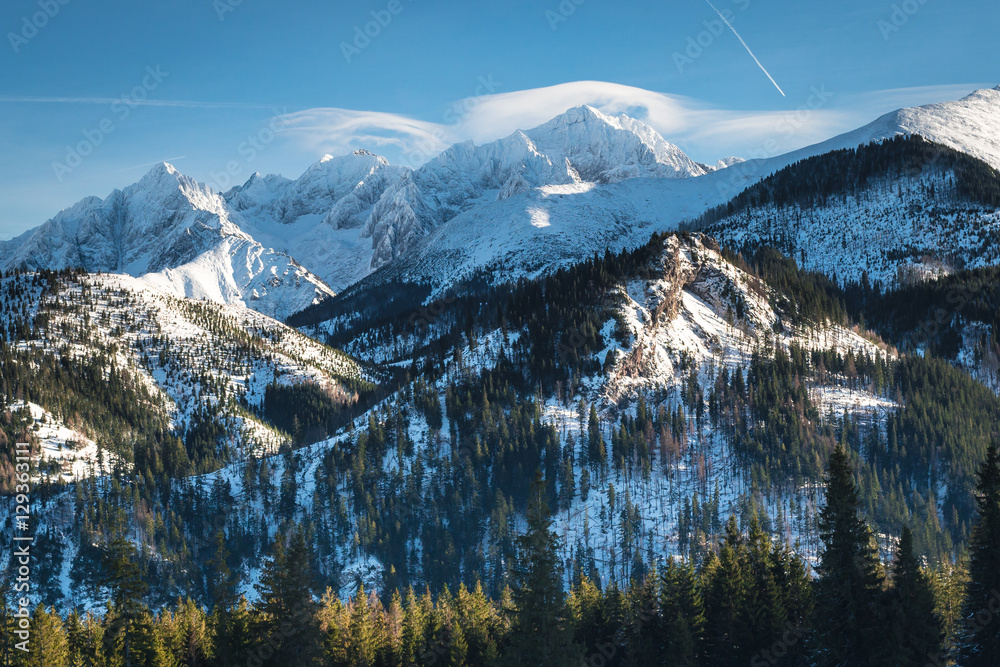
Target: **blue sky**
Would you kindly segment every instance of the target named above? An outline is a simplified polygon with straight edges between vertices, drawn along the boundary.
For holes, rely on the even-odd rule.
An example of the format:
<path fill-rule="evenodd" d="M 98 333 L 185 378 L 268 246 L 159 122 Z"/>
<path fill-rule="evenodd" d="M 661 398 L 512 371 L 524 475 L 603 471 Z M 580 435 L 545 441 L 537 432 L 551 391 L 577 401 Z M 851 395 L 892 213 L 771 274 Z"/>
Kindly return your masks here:
<path fill-rule="evenodd" d="M 457 140 L 486 141 L 543 121 L 570 106 L 587 102 L 610 112 L 628 111 L 646 120 L 695 159 L 712 162 L 726 155 L 753 155 L 770 135 L 789 150 L 855 127 L 897 107 L 959 98 L 976 87 L 1000 84 L 1000 4 L 993 0 L 842 0 L 836 4 L 757 0 L 712 0 L 785 93 L 784 97 L 705 1 L 518 0 L 490 3 L 419 0 L 360 0 L 356 2 L 245 0 L 96 0 L 4 0 L 0 12 L 0 238 L 8 238 L 38 224 L 85 195 L 101 195 L 137 180 L 155 162 L 168 160 L 186 173 L 219 189 L 259 171 L 296 176 L 325 153 L 365 146 L 400 163 L 416 164 Z"/>

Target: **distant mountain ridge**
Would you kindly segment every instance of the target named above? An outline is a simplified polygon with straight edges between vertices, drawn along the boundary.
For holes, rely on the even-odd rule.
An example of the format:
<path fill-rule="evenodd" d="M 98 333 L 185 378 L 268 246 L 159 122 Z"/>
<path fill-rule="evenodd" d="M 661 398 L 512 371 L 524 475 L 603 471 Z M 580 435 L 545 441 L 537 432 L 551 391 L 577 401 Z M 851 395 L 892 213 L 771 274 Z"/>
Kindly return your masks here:
<path fill-rule="evenodd" d="M 987 89 L 957 101 L 898 110 L 859 129 L 784 155 L 758 160 L 723 159 L 713 166 L 698 164 L 648 126 L 623 114 L 614 118 L 588 106 L 575 107 L 541 125 L 480 146 L 458 143 L 416 170 L 389 164 L 385 158 L 363 150 L 339 157 L 325 156 L 294 180 L 280 176 L 255 174 L 243 184 L 220 195 L 162 163 L 135 184 L 101 199 L 89 197 L 13 241 L 0 245 L 0 269 L 79 267 L 92 271 L 127 273 L 177 295 L 245 305 L 280 318 L 325 299 L 375 273 L 384 281 L 403 279 L 445 287 L 479 271 L 493 272 L 498 280 L 536 275 L 610 249 L 614 251 L 643 244 L 652 232 L 675 230 L 681 221 L 695 218 L 783 167 L 808 157 L 903 134 L 916 134 L 1000 167 L 1000 89 Z"/>

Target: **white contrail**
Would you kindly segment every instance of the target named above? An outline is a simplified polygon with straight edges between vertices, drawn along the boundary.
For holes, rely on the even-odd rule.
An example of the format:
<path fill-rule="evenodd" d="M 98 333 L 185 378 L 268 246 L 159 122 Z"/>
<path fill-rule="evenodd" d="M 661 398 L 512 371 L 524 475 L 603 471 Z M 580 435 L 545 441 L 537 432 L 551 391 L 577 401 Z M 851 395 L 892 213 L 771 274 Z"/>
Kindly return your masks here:
<path fill-rule="evenodd" d="M 752 52 L 746 43 L 720 11 L 708 0 L 706 0 L 707 4 L 717 13 L 720 18 L 729 28 L 738 39 L 757 64 L 781 94 L 785 97 L 785 94 L 777 83 Z"/>

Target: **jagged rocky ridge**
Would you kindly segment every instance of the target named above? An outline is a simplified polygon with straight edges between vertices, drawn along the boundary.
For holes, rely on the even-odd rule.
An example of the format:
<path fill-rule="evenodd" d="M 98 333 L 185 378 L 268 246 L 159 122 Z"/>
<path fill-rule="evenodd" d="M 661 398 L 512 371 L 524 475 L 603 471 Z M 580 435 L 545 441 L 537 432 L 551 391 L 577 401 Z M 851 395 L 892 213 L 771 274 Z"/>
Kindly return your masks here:
<path fill-rule="evenodd" d="M 255 174 L 244 184 L 218 195 L 162 164 L 136 184 L 102 199 L 88 198 L 13 241 L 0 245 L 0 269 L 81 266 L 89 270 L 148 275 L 147 282 L 180 295 L 246 305 L 281 318 L 345 289 L 374 273 L 383 281 L 413 280 L 443 288 L 484 270 L 499 280 L 536 275 L 604 251 L 638 247 L 654 232 L 675 229 L 682 220 L 695 218 L 783 167 L 808 157 L 901 134 L 917 134 L 999 166 L 1000 89 L 979 90 L 959 101 L 900 110 L 855 131 L 783 156 L 745 161 L 727 157 L 712 168 L 695 162 L 642 122 L 625 116 L 609 117 L 590 107 L 576 107 L 540 126 L 485 145 L 457 144 L 416 170 L 389 165 L 385 159 L 365 151 L 320 160 L 296 180 Z M 857 216 L 846 223 L 862 226 Z"/>

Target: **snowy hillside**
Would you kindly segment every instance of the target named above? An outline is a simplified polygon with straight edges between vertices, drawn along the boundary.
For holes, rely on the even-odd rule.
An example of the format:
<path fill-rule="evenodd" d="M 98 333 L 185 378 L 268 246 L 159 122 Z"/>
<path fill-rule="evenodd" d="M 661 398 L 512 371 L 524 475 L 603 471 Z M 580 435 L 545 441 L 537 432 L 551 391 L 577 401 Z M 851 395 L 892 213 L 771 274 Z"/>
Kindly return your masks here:
<path fill-rule="evenodd" d="M 236 235 L 222 238 L 216 246 L 200 254 L 191 261 L 156 272 L 143 274 L 138 278 L 141 282 L 178 297 L 244 306 L 280 320 L 304 308 L 335 295 L 334 291 L 324 282 L 285 253 L 264 247 L 255 241 Z"/>
<path fill-rule="evenodd" d="M 322 387 L 336 401 L 348 404 L 358 399 L 353 383 L 370 382 L 377 379 L 353 360 L 260 313 L 241 306 L 183 299 L 149 287 L 146 279 L 112 274 L 83 275 L 51 280 L 47 289 L 26 289 L 31 276 L 15 275 L 3 279 L 4 300 L 0 321 L 15 330 L 25 312 L 36 322 L 35 329 L 20 345 L 20 349 L 54 355 L 59 359 L 106 359 L 108 372 L 118 369 L 149 390 L 159 403 L 154 409 L 163 412 L 179 433 L 186 433 L 195 414 L 208 410 L 226 424 L 231 444 L 244 455 L 255 450 L 272 450 L 288 439 L 267 425 L 252 411 L 262 406 L 265 388 L 269 383 L 288 384 L 309 383 Z M 97 439 L 101 432 L 82 415 L 75 417 L 84 442 Z M 56 405 L 42 405 L 45 410 L 55 411 Z"/>
<path fill-rule="evenodd" d="M 876 139 L 889 138 L 897 134 L 917 134 L 932 142 L 939 143 L 982 160 L 1000 170 L 1000 86 L 995 88 L 978 90 L 959 100 L 901 109 L 884 115 L 869 124 L 816 145 L 790 154 L 796 160 L 809 155 L 816 155 L 840 148 L 847 148 L 864 144 Z"/>
<path fill-rule="evenodd" d="M 63 211 L 37 229 L 22 236 L 10 256 L 0 257 L 0 270 L 82 268 L 87 271 L 121 273 L 136 276 L 148 275 L 148 282 L 182 297 L 212 299 L 220 302 L 247 304 L 265 313 L 281 317 L 334 294 L 333 290 L 285 254 L 263 247 L 240 227 L 240 221 L 221 196 L 182 174 L 164 162 L 151 170 L 141 181 L 120 191 L 116 190 L 105 199 L 89 198 Z"/>
<path fill-rule="evenodd" d="M 726 517 L 757 518 L 776 539 L 812 561 L 820 544 L 816 527 L 824 462 L 835 442 L 845 443 L 858 456 L 863 502 L 885 549 L 905 518 L 920 525 L 920 550 L 947 553 L 970 509 L 962 504 L 971 486 L 965 440 L 926 453 L 920 444 L 940 438 L 899 426 L 927 412 L 926 398 L 939 385 L 949 396 L 961 393 L 940 380 L 915 385 L 925 371 L 921 357 L 908 358 L 864 330 L 849 326 L 835 302 L 819 297 L 790 263 L 774 274 L 756 272 L 705 235 L 677 234 L 657 238 L 633 252 L 595 258 L 543 280 L 450 297 L 437 308 L 342 322 L 337 335 L 354 360 L 250 309 L 174 298 L 126 275 L 7 276 L 2 311 L 10 349 L 46 351 L 58 358 L 106 358 L 110 373 L 149 388 L 149 409 L 166 414 L 194 455 L 207 412 L 222 426 L 212 441 L 227 452 L 193 473 L 170 480 L 170 494 L 140 480 L 142 498 L 128 537 L 167 573 L 154 582 L 160 604 L 182 594 L 205 596 L 205 581 L 181 576 L 211 558 L 213 532 L 224 529 L 243 593 L 254 599 L 272 541 L 291 525 L 308 526 L 320 579 L 343 596 L 407 585 L 438 587 L 475 576 L 493 593 L 501 591 L 515 555 L 514 538 L 524 530 L 523 504 L 535 469 L 542 469 L 567 577 L 582 572 L 603 583 L 626 580 L 673 555 L 699 560 L 718 542 Z M 58 547 L 50 603 L 97 605 L 102 597 L 86 585 L 100 564 L 87 555 L 102 538 L 75 513 L 62 510 L 47 514 L 41 528 Z M 375 380 L 382 390 L 317 439 L 276 431 L 266 395 L 281 387 L 313 386 L 340 402 L 353 402 Z M 98 429 L 67 413 L 63 401 L 45 395 L 30 400 L 53 414 L 38 417 L 48 459 L 58 451 L 79 452 L 74 468 L 89 466 L 90 449 L 65 446 L 71 440 L 101 443 Z M 97 481 L 83 484 L 82 497 L 132 503 L 131 491 Z M 55 489 L 52 507 L 72 505 L 75 489 Z M 973 396 L 987 410 L 996 396 Z M 946 419 L 920 422 L 952 430 Z"/>
<path fill-rule="evenodd" d="M 899 138 L 811 158 L 774 174 L 723 206 L 711 211 L 692 224 L 733 248 L 747 250 L 766 244 L 780 249 L 804 266 L 850 282 L 860 282 L 863 274 L 889 288 L 964 269 L 972 269 L 1000 264 L 1000 172 L 970 156 L 912 137 Z"/>
<path fill-rule="evenodd" d="M 552 526 L 561 539 L 563 559 L 591 561 L 601 581 L 624 580 L 633 564 L 617 550 L 625 512 L 637 523 L 635 541 L 630 548 L 658 559 L 685 554 L 691 543 L 683 509 L 695 497 L 720 517 L 745 513 L 752 505 L 768 517 L 764 520 L 811 559 L 816 555 L 815 517 L 821 499 L 813 485 L 794 491 L 759 494 L 724 431 L 699 418 L 688 393 L 693 372 L 698 390 L 708 396 L 721 377 L 745 372 L 755 354 L 768 356 L 777 347 L 892 359 L 896 353 L 858 332 L 830 322 L 792 323 L 771 305 L 780 299 L 774 290 L 724 259 L 711 238 L 668 236 L 654 265 L 653 278 L 622 283 L 613 292 L 616 313 L 599 332 L 600 348 L 592 360 L 606 369 L 580 380 L 579 392 L 572 401 L 555 393 L 540 396 L 538 431 L 553 430 L 560 453 L 559 480 L 576 479 L 576 485 L 561 491 Z M 478 457 L 454 439 L 452 418 L 446 416 L 440 427 L 432 425 L 416 397 L 424 390 L 414 387 L 412 400 L 406 391 L 371 414 L 401 432 L 413 447 L 412 454 L 391 448 L 379 463 L 389 486 L 377 486 L 390 500 L 406 488 L 409 517 L 432 521 L 439 486 L 450 484 L 450 474 L 464 457 Z M 609 458 L 621 419 L 635 419 L 640 400 L 648 411 L 687 414 L 679 434 L 653 436 L 659 444 L 652 456 L 652 471 L 627 468 L 599 476 L 587 463 L 588 427 L 576 404 L 581 400 L 596 407 Z M 457 346 L 439 380 L 428 388 L 436 400 L 447 404 L 449 388 L 497 371 L 503 357 L 527 346 L 527 330 L 477 329 L 475 339 Z M 820 416 L 835 419 L 847 415 L 870 428 L 901 407 L 883 389 L 866 386 L 842 374 L 829 373 L 822 380 L 802 378 Z M 323 508 L 329 481 L 324 462 L 352 441 L 341 435 L 274 462 L 276 477 L 293 465 L 303 516 Z M 340 566 L 340 595 L 352 595 L 362 583 L 366 588 L 385 586 L 394 563 L 385 561 L 377 548 L 370 551 L 342 543 L 330 557 Z M 208 487 L 223 478 L 236 496 L 246 496 L 243 466 L 230 466 L 200 482 Z M 421 488 L 411 489 L 401 481 L 418 470 L 430 480 Z M 389 349 L 370 348 L 365 356 L 374 361 L 393 357 L 396 339 Z M 363 529 L 363 520 L 341 529 L 346 536 Z M 423 539 L 418 534 L 406 548 L 420 553 Z M 264 511 L 258 502 L 244 510 L 254 518 Z M 346 480 L 335 492 L 348 498 L 352 492 Z M 404 415 L 402 424 L 385 414 Z M 354 425 L 361 430 L 366 421 L 360 417 Z"/>
<path fill-rule="evenodd" d="M 877 186 L 832 202 L 827 206 L 812 208 L 768 204 L 745 211 L 704 229 L 735 248 L 766 241 L 787 249 L 804 267 L 837 276 L 841 280 L 858 282 L 866 271 L 870 280 L 889 286 L 949 273 L 962 268 L 976 268 L 1000 264 L 1000 211 L 972 203 L 955 202 L 931 193 L 948 191 L 947 176 L 928 176 L 897 181 L 891 188 Z"/>
<path fill-rule="evenodd" d="M 90 476 L 109 474 L 114 467 L 114 457 L 108 453 L 100 451 L 96 442 L 68 426 L 61 420 L 37 404 L 20 401 L 7 407 L 14 413 L 23 411 L 29 414 L 33 423 L 31 427 L 31 435 L 38 439 L 40 448 L 36 480 L 58 480 L 62 482 L 70 482 Z"/>
<path fill-rule="evenodd" d="M 608 348 L 612 360 L 604 393 L 610 402 L 616 403 L 625 397 L 654 389 L 678 391 L 686 378 L 685 372 L 693 368 L 710 376 L 726 367 L 731 370 L 748 364 L 754 352 L 780 347 L 788 351 L 793 344 L 803 349 L 836 349 L 844 353 L 886 355 L 885 345 L 880 346 L 850 330 L 824 322 L 814 322 L 806 326 L 796 326 L 779 316 L 771 304 L 777 302 L 778 294 L 759 280 L 729 263 L 721 256 L 718 245 L 710 237 L 696 237 L 686 241 L 674 236 L 668 238 L 660 262 L 662 275 L 652 280 L 631 282 L 621 290 L 621 318 L 626 345 L 613 345 Z M 852 398 L 844 398 L 845 404 L 835 406 L 840 412 L 844 407 L 892 405 L 865 392 L 859 392 Z M 836 392 L 821 390 L 820 396 Z"/>

